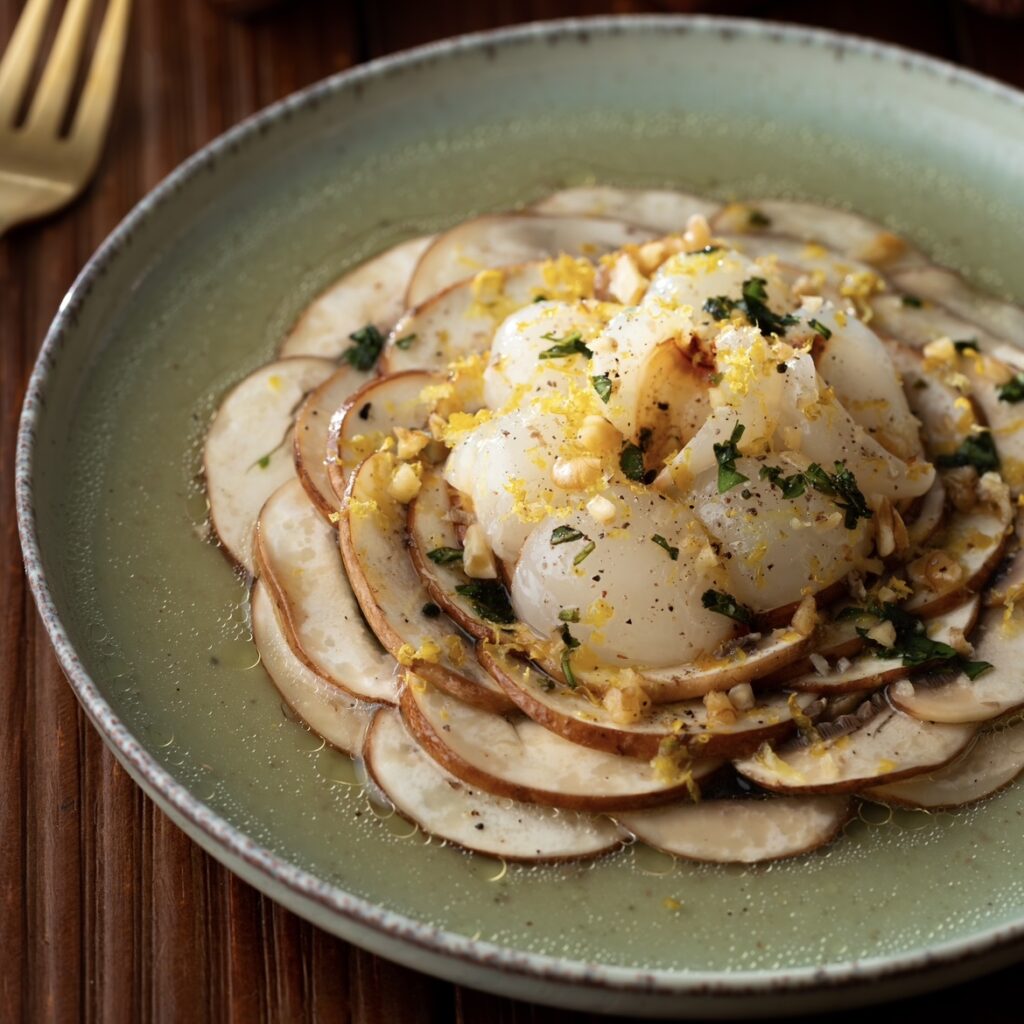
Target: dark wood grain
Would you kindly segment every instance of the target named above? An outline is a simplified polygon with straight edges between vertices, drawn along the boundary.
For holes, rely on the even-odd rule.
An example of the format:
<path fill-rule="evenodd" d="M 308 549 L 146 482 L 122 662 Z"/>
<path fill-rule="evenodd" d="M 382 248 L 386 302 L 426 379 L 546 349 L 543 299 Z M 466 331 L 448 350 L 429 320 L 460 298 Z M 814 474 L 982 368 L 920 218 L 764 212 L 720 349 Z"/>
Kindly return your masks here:
<path fill-rule="evenodd" d="M 199 850 L 135 788 L 85 720 L 59 670 L 24 587 L 14 519 L 12 458 L 20 396 L 45 329 L 78 269 L 127 210 L 180 161 L 240 118 L 305 84 L 364 59 L 454 33 L 555 16 L 681 9 L 723 10 L 839 28 L 925 50 L 1024 86 L 1024 22 L 997 21 L 958 3 L 820 2 L 709 3 L 570 0 L 450 0 L 446 3 L 294 0 L 248 19 L 231 19 L 201 0 L 138 0 L 129 57 L 110 141 L 95 184 L 73 209 L 0 239 L 0 831 L 0 1021 L 336 1021 L 355 1024 L 424 1024 L 453 1020 L 466 1024 L 580 1024 L 608 1019 L 551 1010 L 458 988 L 380 960 L 327 935 L 267 900 Z M 1018 1020 L 1014 969 L 982 981 L 907 1003 L 898 1011 L 975 1019 L 980 1005 L 991 1022 Z M 9 38 L 23 0 L 0 0 L 0 45 Z"/>

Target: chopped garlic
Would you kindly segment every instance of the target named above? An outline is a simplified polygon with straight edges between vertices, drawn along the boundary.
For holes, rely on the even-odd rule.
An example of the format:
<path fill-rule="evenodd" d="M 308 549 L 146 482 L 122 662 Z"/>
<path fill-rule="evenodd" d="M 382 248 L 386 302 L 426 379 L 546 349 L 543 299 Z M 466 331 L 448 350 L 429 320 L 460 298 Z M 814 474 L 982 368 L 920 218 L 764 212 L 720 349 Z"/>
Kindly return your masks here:
<path fill-rule="evenodd" d="M 607 288 L 608 295 L 614 300 L 624 305 L 631 306 L 639 302 L 643 296 L 650 282 L 648 278 L 641 274 L 637 264 L 629 254 L 624 252 L 616 260 L 610 272 Z"/>
<path fill-rule="evenodd" d="M 395 469 L 388 486 L 388 492 L 391 497 L 402 504 L 407 504 L 418 495 L 422 485 L 419 464 L 401 463 Z"/>
<path fill-rule="evenodd" d="M 733 705 L 727 692 L 713 691 L 705 694 L 703 701 L 707 712 L 707 721 L 708 727 L 713 729 L 716 725 L 730 725 L 735 724 L 737 717 L 736 709 Z"/>
<path fill-rule="evenodd" d="M 431 437 L 421 430 L 411 430 L 398 426 L 394 428 L 394 433 L 397 440 L 396 453 L 397 458 L 401 460 L 413 459 L 422 452 L 425 447 L 430 443 Z"/>
<path fill-rule="evenodd" d="M 587 503 L 586 508 L 588 512 L 595 521 L 602 525 L 606 525 L 614 520 L 616 513 L 616 507 L 613 502 L 601 495 L 596 495 Z"/>
<path fill-rule="evenodd" d="M 736 685 L 727 691 L 728 698 L 733 706 L 739 710 L 746 711 L 754 707 L 755 703 L 755 698 L 753 690 L 749 682 L 745 682 Z"/>
<path fill-rule="evenodd" d="M 884 621 L 878 623 L 867 631 L 866 636 L 883 647 L 890 648 L 896 643 L 896 630 L 894 624 L 890 621 Z"/>

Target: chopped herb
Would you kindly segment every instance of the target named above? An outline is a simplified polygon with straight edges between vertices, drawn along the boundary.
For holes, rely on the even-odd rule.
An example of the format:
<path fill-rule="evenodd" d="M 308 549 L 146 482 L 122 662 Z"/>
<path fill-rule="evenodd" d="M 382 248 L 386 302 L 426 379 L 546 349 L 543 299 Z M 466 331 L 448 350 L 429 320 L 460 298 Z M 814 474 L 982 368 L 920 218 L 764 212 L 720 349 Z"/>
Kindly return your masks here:
<path fill-rule="evenodd" d="M 714 443 L 713 448 L 718 468 L 718 477 L 717 488 L 719 494 L 725 493 L 740 483 L 747 482 L 749 478 L 736 470 L 735 461 L 740 455 L 737 445 L 745 429 L 744 425 L 736 423 L 728 442 Z"/>
<path fill-rule="evenodd" d="M 541 352 L 537 358 L 541 359 L 563 358 L 579 354 L 584 356 L 588 359 L 592 358 L 593 353 L 582 340 L 581 334 L 577 331 L 560 339 L 551 332 L 542 336 L 544 340 L 555 342 L 551 347 Z"/>
<path fill-rule="evenodd" d="M 704 608 L 728 617 L 746 625 L 750 625 L 753 619 L 753 614 L 751 610 L 738 602 L 735 598 L 725 592 L 709 589 L 702 594 L 702 604 Z"/>
<path fill-rule="evenodd" d="M 612 384 L 610 379 L 607 374 L 592 376 L 591 380 L 594 390 L 606 405 L 609 401 L 612 390 Z"/>
<path fill-rule="evenodd" d="M 919 298 L 911 294 L 906 294 L 901 297 L 902 306 L 916 308 L 921 308 L 923 305 L 923 301 Z"/>
<path fill-rule="evenodd" d="M 463 556 L 463 548 L 449 547 L 442 546 L 427 552 L 427 557 L 436 564 L 441 565 L 447 565 L 462 560 Z"/>
<path fill-rule="evenodd" d="M 724 377 L 724 374 L 720 372 L 715 372 L 710 374 L 708 379 L 711 386 L 718 386 L 722 381 Z"/>
<path fill-rule="evenodd" d="M 431 601 L 422 606 L 421 613 L 428 618 L 436 618 L 441 614 L 441 610 L 439 606 Z"/>
<path fill-rule="evenodd" d="M 997 389 L 999 400 L 1014 404 L 1024 401 L 1024 372 L 1020 372 L 1004 384 L 999 385 Z"/>
<path fill-rule="evenodd" d="M 650 538 L 653 542 L 664 549 L 668 554 L 671 560 L 676 561 L 679 555 L 679 548 L 669 544 L 665 537 L 659 534 L 655 534 Z"/>
<path fill-rule="evenodd" d="M 829 340 L 832 335 L 831 329 L 817 320 L 812 318 L 808 321 L 808 325 L 825 340 Z"/>
<path fill-rule="evenodd" d="M 804 475 L 798 472 L 787 477 L 783 475 L 781 468 L 777 467 L 763 466 L 760 471 L 760 478 L 769 480 L 770 484 L 781 492 L 783 498 L 792 500 L 804 494 L 806 485 Z"/>
<path fill-rule="evenodd" d="M 580 644 L 580 641 L 572 635 L 567 624 L 563 624 L 560 631 L 562 640 L 566 647 L 571 650 L 579 648 Z"/>
<path fill-rule="evenodd" d="M 915 667 L 937 661 L 955 664 L 972 680 L 993 666 L 989 663 L 968 661 L 950 645 L 929 638 L 923 621 L 893 603 L 873 604 L 858 610 L 863 614 L 870 614 L 881 620 L 890 622 L 895 630 L 896 637 L 892 646 L 885 647 L 867 635 L 868 629 L 857 628 L 858 634 L 867 640 L 877 657 L 902 660 L 904 666 Z"/>
<path fill-rule="evenodd" d="M 952 454 L 938 456 L 936 462 L 940 468 L 952 468 L 971 465 L 981 473 L 999 468 L 999 458 L 991 431 L 984 430 L 976 434 L 969 435 Z"/>
<path fill-rule="evenodd" d="M 260 469 L 265 469 L 269 467 L 271 459 L 271 454 L 269 453 L 262 456 L 256 461 L 256 465 L 258 465 Z"/>
<path fill-rule="evenodd" d="M 867 608 L 856 606 L 848 606 L 835 615 L 835 621 L 844 621 L 862 618 L 873 613 Z"/>
<path fill-rule="evenodd" d="M 503 625 L 512 625 L 516 620 L 507 592 L 502 584 L 496 580 L 474 580 L 469 583 L 455 586 L 456 592 L 470 601 L 475 612 L 483 619 Z"/>
<path fill-rule="evenodd" d="M 358 415 L 361 420 L 366 421 L 369 417 L 372 407 L 372 402 L 367 402 L 359 409 Z"/>
<path fill-rule="evenodd" d="M 578 623 L 580 620 L 580 613 L 578 608 L 565 608 L 560 610 L 558 618 L 562 621 L 568 623 Z"/>
<path fill-rule="evenodd" d="M 579 530 L 569 526 L 564 525 L 555 528 L 552 532 L 550 540 L 550 544 L 554 546 L 582 539 L 585 535 Z"/>
<path fill-rule="evenodd" d="M 576 566 L 580 565 L 596 548 L 596 544 L 594 541 L 590 541 L 573 559 L 573 565 Z"/>
<path fill-rule="evenodd" d="M 715 297 L 709 297 L 703 304 L 703 311 L 708 313 L 717 321 L 728 319 L 736 305 L 736 303 L 724 296 L 719 296 Z"/>
<path fill-rule="evenodd" d="M 565 681 L 566 685 L 573 689 L 577 688 L 577 681 L 571 665 L 571 651 L 567 648 L 563 653 L 561 659 L 561 668 Z"/>
<path fill-rule="evenodd" d="M 342 358 L 358 370 L 366 372 L 373 368 L 383 347 L 385 338 L 374 324 L 369 324 L 349 335 L 354 344 L 343 353 Z"/>
<path fill-rule="evenodd" d="M 748 216 L 748 224 L 755 227 L 770 227 L 773 221 L 763 212 L 757 209 L 750 209 Z"/>
<path fill-rule="evenodd" d="M 765 335 L 774 334 L 784 334 L 787 327 L 799 322 L 798 318 L 791 314 L 776 314 L 767 305 L 766 279 L 754 276 L 742 283 L 742 298 L 738 300 L 731 299 L 725 296 L 710 297 L 704 303 L 703 310 L 708 313 L 716 320 L 726 320 L 734 310 L 738 310 Z"/>
<path fill-rule="evenodd" d="M 845 513 L 844 525 L 847 530 L 855 529 L 858 518 L 870 519 L 873 515 L 863 494 L 860 490 L 853 474 L 842 461 L 836 461 L 834 465 L 835 473 L 831 475 L 815 462 L 804 473 L 805 480 L 815 489 L 834 499 L 835 505 Z"/>
<path fill-rule="evenodd" d="M 417 335 L 413 333 L 396 340 L 395 345 L 402 350 L 406 350 L 410 348 L 413 343 L 417 340 Z"/>
<path fill-rule="evenodd" d="M 640 447 L 632 443 L 626 443 L 621 452 L 619 462 L 620 467 L 627 479 L 637 482 L 642 482 L 646 473 L 643 452 Z"/>
<path fill-rule="evenodd" d="M 764 335 L 773 334 L 784 334 L 787 327 L 799 322 L 797 317 L 791 314 L 778 315 L 769 309 L 767 303 L 766 279 L 759 277 L 753 277 L 743 282 L 742 289 L 743 299 L 738 305 L 751 321 Z"/>
<path fill-rule="evenodd" d="M 980 352 L 979 344 L 976 339 L 963 339 L 959 340 L 954 340 L 953 344 L 958 353 L 962 353 L 969 350 L 976 352 Z"/>

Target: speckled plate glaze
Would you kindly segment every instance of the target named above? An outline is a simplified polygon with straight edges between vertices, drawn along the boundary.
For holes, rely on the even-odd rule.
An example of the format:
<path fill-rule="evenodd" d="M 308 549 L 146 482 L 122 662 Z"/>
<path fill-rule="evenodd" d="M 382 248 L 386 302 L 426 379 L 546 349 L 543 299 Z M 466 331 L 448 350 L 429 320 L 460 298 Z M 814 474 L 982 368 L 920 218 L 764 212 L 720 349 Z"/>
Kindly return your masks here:
<path fill-rule="evenodd" d="M 456 981 L 523 998 L 600 1011 L 652 1015 L 758 1015 L 861 1004 L 951 983 L 1016 959 L 1024 947 L 1024 787 L 1018 786 L 963 814 L 855 822 L 841 844 L 794 862 L 751 869 L 686 866 L 637 847 L 592 865 L 521 869 L 432 844 L 366 803 L 350 765 L 286 717 L 248 642 L 244 585 L 201 534 L 205 510 L 196 476 L 198 444 L 218 394 L 268 357 L 303 304 L 341 271 L 400 238 L 531 200 L 560 185 L 593 180 L 629 185 L 674 185 L 723 197 L 790 195 L 848 206 L 883 221 L 990 289 L 1024 298 L 1024 96 L 954 67 L 871 42 L 790 27 L 706 18 L 622 18 L 530 26 L 438 44 L 365 65 L 297 95 L 240 125 L 186 163 L 136 208 L 94 256 L 61 306 L 31 380 L 17 450 L 17 502 L 27 570 L 43 618 L 71 684 L 91 719 L 133 777 L 197 842 L 253 884 L 312 921 L 379 954 Z"/>

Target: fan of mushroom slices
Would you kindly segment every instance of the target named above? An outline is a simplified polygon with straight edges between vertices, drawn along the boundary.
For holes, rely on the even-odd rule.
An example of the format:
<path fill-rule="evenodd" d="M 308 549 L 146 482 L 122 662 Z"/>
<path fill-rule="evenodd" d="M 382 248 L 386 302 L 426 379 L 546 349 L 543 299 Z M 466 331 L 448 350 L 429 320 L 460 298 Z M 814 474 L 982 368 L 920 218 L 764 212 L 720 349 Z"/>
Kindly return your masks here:
<path fill-rule="evenodd" d="M 253 576 L 252 629 L 264 665 L 289 705 L 319 736 L 364 762 L 369 784 L 425 832 L 475 851 L 528 862 L 594 857 L 637 839 L 685 859 L 749 863 L 805 853 L 837 837 L 860 799 L 913 808 L 950 808 L 987 797 L 1012 781 L 1024 766 L 1024 628 L 1014 604 L 1024 589 L 1021 501 L 1024 478 L 1024 310 L 979 293 L 892 234 L 854 214 L 784 200 L 723 206 L 679 192 L 581 188 L 558 192 L 526 211 L 471 219 L 442 234 L 405 241 L 347 274 L 312 303 L 284 341 L 278 359 L 245 378 L 224 399 L 206 438 L 205 469 L 212 521 L 224 550 Z"/>

